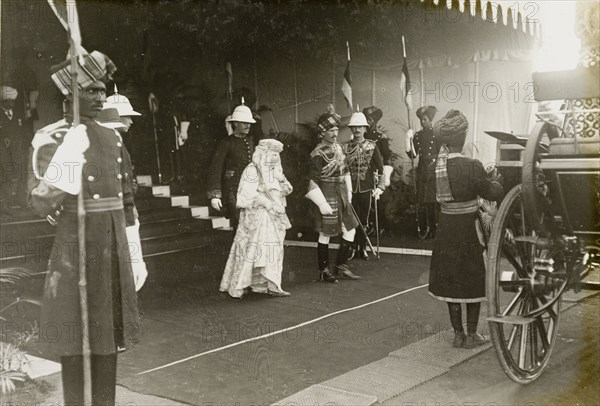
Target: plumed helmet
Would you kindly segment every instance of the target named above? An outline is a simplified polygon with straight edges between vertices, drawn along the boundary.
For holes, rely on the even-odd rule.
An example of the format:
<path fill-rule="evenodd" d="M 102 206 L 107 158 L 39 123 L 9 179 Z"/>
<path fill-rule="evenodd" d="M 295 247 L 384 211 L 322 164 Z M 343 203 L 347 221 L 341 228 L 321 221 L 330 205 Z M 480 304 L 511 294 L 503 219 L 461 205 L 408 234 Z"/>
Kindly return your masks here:
<path fill-rule="evenodd" d="M 231 115 L 227 117 L 226 122 L 238 122 L 249 123 L 253 124 L 256 123 L 251 112 L 250 108 L 243 104 L 236 107 Z"/>
<path fill-rule="evenodd" d="M 359 112 L 354 112 L 356 113 L 353 113 L 350 119 L 348 126 L 351 127 L 358 127 L 362 126 L 369 127 L 366 117 L 363 113 Z"/>
<path fill-rule="evenodd" d="M 128 98 L 123 95 L 118 93 L 117 87 L 115 84 L 114 90 L 114 94 L 108 97 L 107 98 L 103 107 L 105 108 L 115 108 L 118 112 L 119 116 L 141 116 L 140 112 L 135 112 Z"/>

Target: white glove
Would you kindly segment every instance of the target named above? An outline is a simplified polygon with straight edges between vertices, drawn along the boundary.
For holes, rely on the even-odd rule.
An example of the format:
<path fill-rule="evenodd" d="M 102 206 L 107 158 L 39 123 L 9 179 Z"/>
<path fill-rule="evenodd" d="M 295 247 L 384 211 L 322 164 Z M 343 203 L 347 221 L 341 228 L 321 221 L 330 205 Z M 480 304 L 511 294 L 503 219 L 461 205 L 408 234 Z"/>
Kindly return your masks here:
<path fill-rule="evenodd" d="M 211 205 L 215 210 L 220 211 L 222 207 L 222 204 L 221 199 L 217 198 L 214 198 L 210 200 L 211 204 Z"/>
<path fill-rule="evenodd" d="M 131 226 L 126 227 L 126 232 L 130 257 L 134 280 L 135 288 L 135 292 L 139 291 L 144 284 L 148 274 L 143 257 L 140 235 L 139 234 L 139 229 L 140 223 L 136 218 L 135 224 Z"/>
<path fill-rule="evenodd" d="M 189 121 L 183 121 L 180 123 L 179 142 L 179 146 L 183 146 L 186 141 L 187 141 L 188 137 L 188 133 L 187 133 L 190 123 Z"/>
<path fill-rule="evenodd" d="M 333 210 L 326 200 L 320 188 L 316 187 L 308 192 L 305 196 L 307 198 L 317 205 L 322 215 L 333 215 Z"/>
<path fill-rule="evenodd" d="M 390 185 L 391 181 L 391 173 L 392 175 L 394 169 L 392 166 L 388 165 L 384 165 L 383 168 L 384 186 L 387 187 Z"/>
<path fill-rule="evenodd" d="M 350 174 L 349 173 L 345 175 L 344 178 L 346 184 L 348 195 L 348 200 L 351 204 L 352 200 L 352 182 Z"/>
<path fill-rule="evenodd" d="M 372 197 L 373 196 L 375 200 L 379 200 L 379 199 L 383 192 L 383 190 L 379 188 L 375 188 L 372 193 Z"/>
<path fill-rule="evenodd" d="M 43 180 L 48 184 L 63 191 L 73 195 L 77 195 L 81 189 L 82 181 L 82 173 L 84 162 L 84 153 L 89 148 L 90 144 L 87 134 L 87 128 L 83 123 L 77 126 L 70 128 L 67 132 L 62 143 L 57 149 L 44 175 Z"/>
<path fill-rule="evenodd" d="M 412 129 L 410 129 L 406 132 L 405 145 L 405 149 L 406 153 L 410 155 L 412 158 L 416 157 L 416 152 L 414 148 L 414 143 L 413 141 L 414 133 Z"/>

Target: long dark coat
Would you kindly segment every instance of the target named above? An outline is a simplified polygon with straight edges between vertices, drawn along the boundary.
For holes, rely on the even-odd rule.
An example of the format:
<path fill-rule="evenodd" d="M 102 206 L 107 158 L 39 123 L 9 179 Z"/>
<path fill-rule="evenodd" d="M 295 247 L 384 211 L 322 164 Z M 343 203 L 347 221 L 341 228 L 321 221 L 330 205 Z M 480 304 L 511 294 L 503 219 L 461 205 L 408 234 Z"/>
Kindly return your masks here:
<path fill-rule="evenodd" d="M 414 141 L 415 152 L 418 154 L 419 158 L 416 175 L 417 191 L 417 199 L 418 203 L 436 203 L 435 190 L 435 161 L 441 145 L 436 139 L 431 129 L 422 129 L 415 134 Z"/>
<path fill-rule="evenodd" d="M 30 169 L 29 196 L 31 207 L 40 215 L 52 214 L 57 210 L 61 210 L 48 266 L 48 273 L 45 284 L 40 327 L 40 339 L 46 351 L 53 355 L 76 355 L 82 353 L 82 338 L 78 266 L 78 224 L 75 210 L 77 197 L 55 188 L 41 179 L 70 125 L 62 120 L 37 132 L 32 143 L 36 167 Z M 132 344 L 140 327 L 138 307 L 125 230 L 126 224 L 123 207 L 110 210 L 96 211 L 88 210 L 86 214 L 86 265 L 90 342 L 92 354 L 106 355 L 115 353 L 118 346 L 128 346 Z M 85 161 L 83 169 L 83 188 L 86 204 L 98 202 L 107 197 L 131 206 L 131 194 L 124 195 L 125 170 L 123 163 L 125 148 L 116 132 L 105 128 L 93 121 L 86 121 L 90 148 L 84 153 Z"/>
<path fill-rule="evenodd" d="M 459 214 L 446 214 L 442 212 L 439 218 L 430 267 L 429 293 L 437 299 L 449 302 L 479 302 L 485 300 L 485 270 L 483 254 L 484 249 L 479 240 L 476 228 L 477 213 Z M 454 202 L 464 202 L 475 199 L 479 196 L 489 200 L 494 200 L 500 198 L 502 191 L 502 187 L 499 183 L 489 180 L 480 161 L 463 157 L 448 158 L 447 168 L 450 186 Z"/>

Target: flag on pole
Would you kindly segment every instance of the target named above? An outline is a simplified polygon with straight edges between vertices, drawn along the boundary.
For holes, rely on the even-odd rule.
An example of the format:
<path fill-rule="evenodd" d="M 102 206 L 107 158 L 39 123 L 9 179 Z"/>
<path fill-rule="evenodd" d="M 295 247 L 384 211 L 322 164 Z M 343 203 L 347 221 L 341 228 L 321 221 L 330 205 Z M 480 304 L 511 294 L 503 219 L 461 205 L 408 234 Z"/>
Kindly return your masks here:
<path fill-rule="evenodd" d="M 231 63 L 227 61 L 226 65 L 225 70 L 227 74 L 228 86 L 228 94 L 232 95 L 232 76 L 233 76 Z"/>
<path fill-rule="evenodd" d="M 406 58 L 404 58 L 400 83 L 400 88 L 402 92 L 405 103 L 411 111 L 413 107 L 412 104 L 412 98 L 410 92 L 410 80 L 408 68 Z"/>
<path fill-rule="evenodd" d="M 350 66 L 350 55 L 349 44 L 347 41 L 347 63 L 344 74 L 343 79 L 342 86 L 341 90 L 347 102 L 348 106 L 351 110 L 353 105 L 352 100 L 352 89 L 351 85 Z"/>
<path fill-rule="evenodd" d="M 82 42 L 77 10 L 75 0 L 47 0 L 51 8 L 64 28 L 69 32 L 69 35 L 73 42 L 76 52 L 80 55 L 85 52 L 82 47 L 81 42 Z"/>

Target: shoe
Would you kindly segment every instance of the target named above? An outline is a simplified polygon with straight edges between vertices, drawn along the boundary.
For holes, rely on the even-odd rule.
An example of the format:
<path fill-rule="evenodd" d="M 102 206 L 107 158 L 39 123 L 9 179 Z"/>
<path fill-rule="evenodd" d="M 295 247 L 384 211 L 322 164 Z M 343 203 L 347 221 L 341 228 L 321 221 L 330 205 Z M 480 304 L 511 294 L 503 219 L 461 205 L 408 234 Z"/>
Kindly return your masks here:
<path fill-rule="evenodd" d="M 456 332 L 455 330 L 455 334 L 453 343 L 453 347 L 458 348 L 462 348 L 464 344 L 466 338 L 466 334 L 463 332 Z"/>
<path fill-rule="evenodd" d="M 356 275 L 352 273 L 352 272 L 346 264 L 342 264 L 344 265 L 336 265 L 335 272 L 335 276 L 339 278 L 356 280 L 361 278 L 361 276 Z"/>
<path fill-rule="evenodd" d="M 361 249 L 357 251 L 357 258 L 358 258 L 369 261 L 369 255 L 366 249 Z"/>
<path fill-rule="evenodd" d="M 480 334 L 476 333 L 474 334 L 469 334 L 467 335 L 463 345 L 463 348 L 468 348 L 468 349 L 477 347 L 485 344 L 489 342 L 490 341 Z"/>
<path fill-rule="evenodd" d="M 291 296 L 291 293 L 282 290 L 280 291 L 267 290 L 267 292 L 265 292 L 271 296 L 278 297 L 286 297 Z"/>
<path fill-rule="evenodd" d="M 328 268 L 324 268 L 326 269 L 320 271 L 320 281 L 322 281 L 330 283 L 337 283 L 338 281 L 336 277 L 331 274 Z"/>
<path fill-rule="evenodd" d="M 353 247 L 351 247 L 349 251 L 349 253 L 348 260 L 352 260 L 357 254 L 357 250 Z"/>

